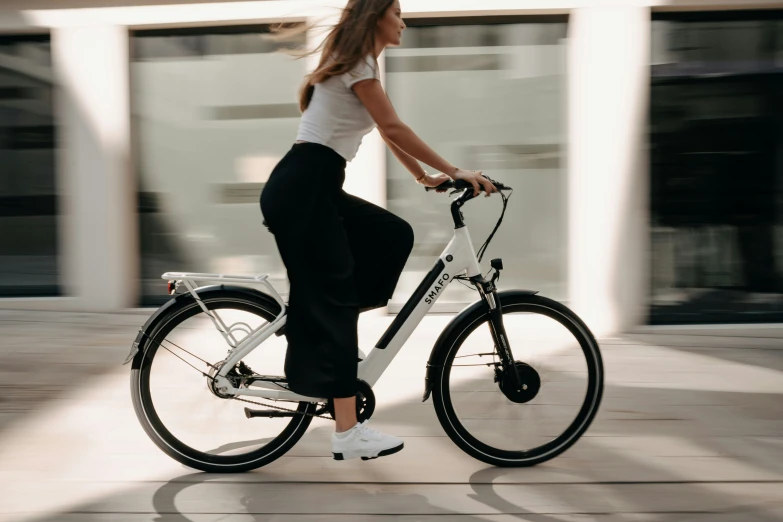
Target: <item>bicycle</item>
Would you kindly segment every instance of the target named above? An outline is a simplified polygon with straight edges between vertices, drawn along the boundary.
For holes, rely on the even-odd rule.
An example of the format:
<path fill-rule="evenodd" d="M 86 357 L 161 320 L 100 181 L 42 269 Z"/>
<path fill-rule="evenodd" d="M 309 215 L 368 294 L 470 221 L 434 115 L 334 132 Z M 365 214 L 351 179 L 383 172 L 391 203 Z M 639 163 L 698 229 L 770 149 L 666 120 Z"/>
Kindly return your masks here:
<path fill-rule="evenodd" d="M 503 201 L 502 214 L 482 247 L 475 253 L 461 210 L 474 197 L 472 185 L 458 179 L 427 189 L 461 194 L 451 203 L 454 237 L 366 358 L 359 356 L 357 410 L 360 422 L 371 418 L 375 408 L 373 387 L 447 285 L 456 280 L 474 287 L 481 297 L 452 319 L 436 341 L 428 360 L 423 401 L 432 396 L 438 420 L 451 440 L 472 457 L 496 466 L 531 466 L 554 458 L 569 448 L 587 429 L 598 411 L 603 391 L 604 372 L 599 346 L 588 327 L 567 306 L 527 290 L 497 291 L 496 283 L 503 268 L 502 259 L 492 259 L 491 279 L 482 275 L 479 263 L 503 219 L 512 188 L 495 182 Z M 140 329 L 125 363 L 131 362 L 131 394 L 135 411 L 146 433 L 161 450 L 184 465 L 207 472 L 243 472 L 267 465 L 287 452 L 302 437 L 314 417 L 334 418 L 331 399 L 299 395 L 289 390 L 282 369 L 286 343 L 275 340 L 285 334 L 286 304 L 265 275 L 247 276 L 174 272 L 163 274 L 173 298 L 156 311 Z M 171 393 L 186 385 L 201 389 L 206 398 L 196 398 L 191 390 L 181 399 Z M 236 440 L 236 434 L 248 432 L 247 419 L 254 419 L 253 440 Z M 530 417 L 553 405 L 555 413 L 536 421 Z M 225 357 L 215 353 L 221 336 L 229 348 Z M 197 280 L 219 284 L 198 288 Z M 252 370 L 251 365 L 266 368 L 262 374 Z M 190 366 L 181 377 L 172 373 Z M 263 286 L 263 292 L 247 285 Z M 250 409 L 248 403 L 264 409 Z"/>

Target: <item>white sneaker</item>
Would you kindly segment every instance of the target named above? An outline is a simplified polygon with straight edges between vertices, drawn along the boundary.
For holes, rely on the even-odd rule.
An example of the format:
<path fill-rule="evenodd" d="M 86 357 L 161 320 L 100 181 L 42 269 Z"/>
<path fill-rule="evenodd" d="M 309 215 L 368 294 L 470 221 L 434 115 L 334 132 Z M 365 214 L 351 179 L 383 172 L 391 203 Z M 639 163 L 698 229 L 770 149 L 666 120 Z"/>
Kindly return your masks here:
<path fill-rule="evenodd" d="M 341 434 L 333 433 L 332 438 L 332 448 L 334 460 L 346 460 L 360 457 L 364 460 L 374 459 L 380 456 L 387 456 L 398 452 L 403 449 L 404 443 L 399 438 L 381 433 L 368 427 L 366 421 L 362 424 L 357 423 L 353 428 Z"/>

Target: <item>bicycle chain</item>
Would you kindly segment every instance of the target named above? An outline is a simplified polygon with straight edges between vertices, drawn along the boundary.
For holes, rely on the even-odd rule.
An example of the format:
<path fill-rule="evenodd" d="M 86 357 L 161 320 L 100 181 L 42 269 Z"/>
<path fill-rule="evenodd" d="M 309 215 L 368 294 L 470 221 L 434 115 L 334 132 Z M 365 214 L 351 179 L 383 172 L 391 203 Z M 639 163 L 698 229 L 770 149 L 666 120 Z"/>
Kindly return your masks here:
<path fill-rule="evenodd" d="M 297 415 L 301 415 L 313 417 L 322 418 L 329 420 L 335 420 L 330 416 L 318 415 L 314 413 L 300 412 L 300 411 L 282 407 L 270 404 L 262 403 L 248 399 L 240 398 L 236 396 L 230 397 L 235 400 L 278 410 L 296 413 Z M 216 377 L 212 377 L 213 385 L 216 380 Z M 243 385 L 245 383 L 241 382 L 237 384 Z M 275 383 L 279 386 L 281 385 Z"/>
<path fill-rule="evenodd" d="M 279 410 L 284 411 L 295 413 L 295 414 L 313 417 L 322 418 L 329 420 L 334 420 L 331 416 L 319 415 L 312 413 L 302 412 L 269 404 L 266 404 L 254 401 L 233 396 L 232 399 L 235 400 L 248 403 Z"/>

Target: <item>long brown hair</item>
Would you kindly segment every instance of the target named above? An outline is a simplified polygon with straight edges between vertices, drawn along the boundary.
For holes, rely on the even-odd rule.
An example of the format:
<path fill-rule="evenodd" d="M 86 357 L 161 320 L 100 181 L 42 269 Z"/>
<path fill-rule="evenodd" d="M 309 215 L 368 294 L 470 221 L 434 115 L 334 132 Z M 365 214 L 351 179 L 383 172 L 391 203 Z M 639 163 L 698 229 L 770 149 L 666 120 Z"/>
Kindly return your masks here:
<path fill-rule="evenodd" d="M 393 4 L 394 0 L 349 0 L 342 13 L 339 21 L 322 43 L 314 50 L 313 54 L 320 50 L 322 54 L 318 65 L 314 71 L 306 76 L 299 93 L 299 107 L 302 112 L 309 106 L 316 85 L 332 77 L 347 73 L 369 54 L 374 57 L 376 28 L 378 22 Z M 377 59 L 375 65 L 377 71 Z"/>

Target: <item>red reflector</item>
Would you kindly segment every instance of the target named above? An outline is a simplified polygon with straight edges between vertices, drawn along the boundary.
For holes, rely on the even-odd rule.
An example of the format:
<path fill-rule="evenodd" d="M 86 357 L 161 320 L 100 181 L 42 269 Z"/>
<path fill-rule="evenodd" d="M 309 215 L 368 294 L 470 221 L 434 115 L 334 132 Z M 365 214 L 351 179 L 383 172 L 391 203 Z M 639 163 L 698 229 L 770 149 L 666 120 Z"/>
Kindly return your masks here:
<path fill-rule="evenodd" d="M 167 284 L 167 291 L 169 295 L 173 295 L 175 291 L 176 287 L 175 281 L 168 281 Z"/>

